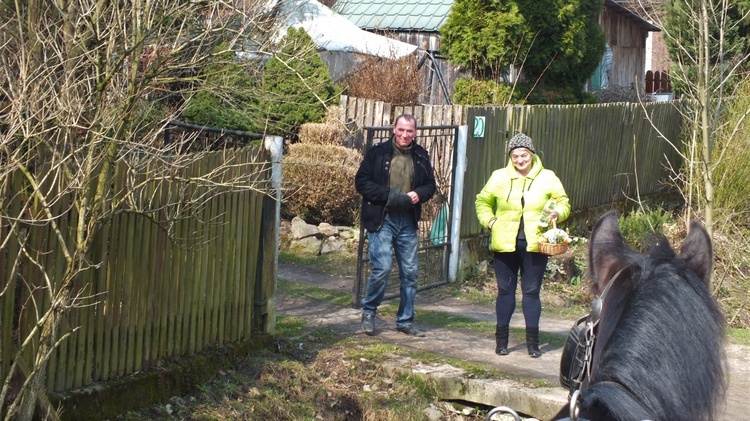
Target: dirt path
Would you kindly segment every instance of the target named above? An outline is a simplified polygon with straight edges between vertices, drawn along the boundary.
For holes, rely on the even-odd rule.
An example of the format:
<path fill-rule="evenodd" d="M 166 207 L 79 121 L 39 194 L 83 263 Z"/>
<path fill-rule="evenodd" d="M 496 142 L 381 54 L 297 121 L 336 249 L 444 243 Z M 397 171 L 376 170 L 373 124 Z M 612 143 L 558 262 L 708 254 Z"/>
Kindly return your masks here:
<path fill-rule="evenodd" d="M 426 328 L 427 336 L 423 338 L 412 338 L 395 331 L 395 317 L 378 317 L 376 321 L 376 334 L 370 339 L 384 341 L 410 349 L 427 351 L 449 357 L 487 365 L 527 384 L 542 380 L 549 384 L 558 385 L 561 347 L 547 343 L 541 346 L 544 355 L 538 359 L 528 358 L 524 343 L 510 343 L 511 354 L 502 358 L 494 354 L 494 337 L 477 335 L 465 330 L 438 328 L 431 329 L 416 322 L 420 328 Z M 368 338 L 359 329 L 360 313 L 356 309 L 338 307 L 329 303 L 313 302 L 298 298 L 281 296 L 276 304 L 280 313 L 306 319 L 312 326 L 322 326 Z M 731 421 L 746 419 L 750 413 L 750 401 L 745 397 L 750 389 L 750 347 L 730 344 L 726 349 L 729 362 L 729 388 L 726 399 L 726 406 L 720 420 Z M 512 406 L 507 402 L 517 402 L 521 405 L 530 400 L 530 407 L 541 405 L 549 409 L 540 411 L 543 415 L 555 407 L 559 408 L 566 403 L 567 393 L 562 387 L 547 387 L 530 390 L 516 383 L 500 382 L 504 390 L 493 396 L 505 396 L 508 401 L 478 402 L 483 404 Z M 494 306 L 485 306 L 454 298 L 445 298 L 429 291 L 418 293 L 416 304 L 418 309 L 455 314 L 479 320 L 495 322 Z M 354 279 L 311 272 L 309 268 L 280 263 L 278 277 L 344 293 L 350 293 Z M 540 324 L 542 332 L 558 334 L 564 337 L 575 321 L 543 316 Z M 523 328 L 524 324 L 520 312 L 516 312 L 510 326 Z"/>

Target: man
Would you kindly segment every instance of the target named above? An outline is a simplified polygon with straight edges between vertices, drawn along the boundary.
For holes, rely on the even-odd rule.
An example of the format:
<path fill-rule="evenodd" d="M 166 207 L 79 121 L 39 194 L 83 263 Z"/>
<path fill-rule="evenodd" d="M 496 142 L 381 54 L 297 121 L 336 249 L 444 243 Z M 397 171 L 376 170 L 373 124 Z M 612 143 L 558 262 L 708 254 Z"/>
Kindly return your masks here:
<path fill-rule="evenodd" d="M 396 322 L 397 331 L 414 336 L 425 336 L 424 332 L 414 326 L 414 301 L 417 289 L 418 257 L 418 241 L 417 224 L 421 216 L 421 205 L 434 195 L 436 188 L 434 174 L 427 151 L 415 142 L 417 125 L 414 116 L 404 114 L 396 118 L 391 139 L 371 147 L 366 153 L 355 177 L 355 187 L 363 197 L 361 225 L 367 230 L 370 261 L 372 268 L 367 284 L 366 295 L 362 300 L 362 329 L 369 335 L 374 334 L 374 323 L 377 310 L 383 299 L 392 266 L 392 257 L 394 250 L 399 267 L 400 289 L 400 300 Z"/>

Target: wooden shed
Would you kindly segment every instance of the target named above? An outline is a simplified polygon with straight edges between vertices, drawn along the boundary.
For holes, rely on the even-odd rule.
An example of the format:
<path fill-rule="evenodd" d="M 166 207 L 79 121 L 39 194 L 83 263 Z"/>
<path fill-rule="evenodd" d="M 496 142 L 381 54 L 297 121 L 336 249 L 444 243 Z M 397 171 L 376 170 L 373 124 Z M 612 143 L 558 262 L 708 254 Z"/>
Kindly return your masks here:
<path fill-rule="evenodd" d="M 625 87 L 636 86 L 642 91 L 644 86 L 646 49 L 646 42 L 649 32 L 661 30 L 657 27 L 645 20 L 618 1 L 610 0 L 605 0 L 604 9 L 600 17 L 600 21 L 611 56 L 608 58 L 606 53 L 599 68 L 592 77 L 590 83 L 590 89 L 594 90 L 606 87 Z"/>

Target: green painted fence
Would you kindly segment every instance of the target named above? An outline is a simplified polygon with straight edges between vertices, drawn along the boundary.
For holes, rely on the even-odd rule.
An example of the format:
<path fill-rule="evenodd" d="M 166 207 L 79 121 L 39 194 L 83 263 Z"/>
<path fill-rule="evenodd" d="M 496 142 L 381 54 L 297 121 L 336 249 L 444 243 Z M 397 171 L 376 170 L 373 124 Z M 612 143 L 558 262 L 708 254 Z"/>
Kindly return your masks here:
<path fill-rule="evenodd" d="M 673 189 L 669 184 L 672 169 L 679 169 L 682 161 L 678 152 L 670 141 L 675 142 L 679 137 L 682 121 L 677 102 L 639 104 L 625 103 L 578 105 L 484 107 L 469 107 L 467 118 L 469 137 L 467 147 L 467 170 L 465 174 L 461 223 L 461 238 L 475 237 L 483 233 L 477 220 L 474 207 L 475 198 L 494 170 L 504 167 L 508 161 L 506 152 L 507 141 L 520 130 L 531 137 L 544 166 L 557 174 L 565 187 L 574 211 L 580 211 L 616 202 L 648 196 Z M 473 137 L 476 117 L 484 117 L 485 129 L 483 137 Z"/>
<path fill-rule="evenodd" d="M 258 145 L 231 150 L 231 165 L 226 165 L 227 151 L 208 152 L 181 176 L 188 177 L 247 177 L 248 183 L 258 189 L 229 189 L 222 193 L 220 182 L 214 187 L 209 200 L 190 217 L 173 221 L 168 230 L 151 217 L 128 211 L 120 212 L 98 231 L 88 260 L 98 266 L 79 275 L 72 287 L 86 305 L 70 309 L 62 325 L 60 334 L 69 336 L 58 345 L 47 367 L 48 392 L 68 390 L 100 381 L 115 379 L 155 367 L 161 362 L 199 353 L 213 346 L 248 340 L 255 335 L 272 333 L 274 324 L 274 298 L 278 241 L 277 200 L 270 194 L 272 172 L 269 153 Z M 11 276 L 19 251 L 18 240 L 6 241 L 0 250 L 0 378 L 6 379 L 19 347 L 19 341 L 35 328 L 39 316 L 50 305 L 43 273 L 60 275 L 67 265 L 49 223 L 23 226 L 31 255 L 18 260 L 17 276 Z M 153 190 L 146 189 L 154 209 L 177 195 L 200 197 L 210 187 L 193 187 L 195 191 L 175 190 L 169 184 L 143 179 L 143 183 L 153 183 Z M 64 196 L 52 205 L 62 232 L 72 235 L 78 216 Z M 21 207 L 18 192 L 24 184 L 18 174 L 11 174 L 0 192 L 7 206 Z M 126 179 L 140 176 L 120 163 L 115 173 L 113 191 L 124 191 Z M 21 372 L 27 371 L 35 351 L 33 345 L 19 357 Z M 10 220 L 0 218 L 0 239 L 8 238 Z M 228 169 L 219 174 L 211 172 L 223 166 Z"/>

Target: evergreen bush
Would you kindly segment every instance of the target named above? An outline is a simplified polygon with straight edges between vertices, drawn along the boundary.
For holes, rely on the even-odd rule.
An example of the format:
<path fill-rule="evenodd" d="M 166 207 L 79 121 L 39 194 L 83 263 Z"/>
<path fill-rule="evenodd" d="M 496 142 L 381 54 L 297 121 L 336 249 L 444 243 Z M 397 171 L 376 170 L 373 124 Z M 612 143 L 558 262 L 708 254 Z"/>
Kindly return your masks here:
<path fill-rule="evenodd" d="M 233 51 L 229 50 L 227 44 L 222 44 L 217 47 L 213 63 L 202 70 L 199 77 L 205 80 L 200 91 L 196 93 L 191 97 L 182 113 L 182 118 L 185 122 L 198 125 L 216 127 L 226 129 L 251 132 L 262 132 L 262 119 L 257 115 L 258 101 L 257 85 L 242 61 L 237 60 Z M 232 96 L 227 96 L 225 92 L 232 92 Z M 222 96 L 216 93 L 223 92 Z"/>
<path fill-rule="evenodd" d="M 338 104 L 341 90 L 332 80 L 327 68 L 318 54 L 316 45 L 304 29 L 290 27 L 281 42 L 280 50 L 265 66 L 262 79 L 264 95 L 262 108 L 268 120 L 269 132 L 296 140 L 299 128 L 303 123 L 323 121 L 328 106 Z"/>
<path fill-rule="evenodd" d="M 656 233 L 661 232 L 666 223 L 671 219 L 671 213 L 661 208 L 657 208 L 653 210 L 644 210 L 640 209 L 627 215 L 623 215 L 618 218 L 618 222 L 624 239 L 634 250 L 642 252 L 650 247 Z"/>
<path fill-rule="evenodd" d="M 312 225 L 322 222 L 345 225 L 355 225 L 360 207 L 361 197 L 354 188 L 354 178 L 362 158 L 358 151 L 341 146 L 294 143 L 289 145 L 288 152 L 283 159 L 283 196 L 281 209 L 282 217 L 289 220 L 297 215 Z"/>
<path fill-rule="evenodd" d="M 514 89 L 511 85 L 490 80 L 481 80 L 470 78 L 459 78 L 454 85 L 454 103 L 458 104 L 482 106 L 483 105 L 494 105 L 521 104 L 525 101 L 520 97 L 520 92 Z"/>

